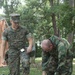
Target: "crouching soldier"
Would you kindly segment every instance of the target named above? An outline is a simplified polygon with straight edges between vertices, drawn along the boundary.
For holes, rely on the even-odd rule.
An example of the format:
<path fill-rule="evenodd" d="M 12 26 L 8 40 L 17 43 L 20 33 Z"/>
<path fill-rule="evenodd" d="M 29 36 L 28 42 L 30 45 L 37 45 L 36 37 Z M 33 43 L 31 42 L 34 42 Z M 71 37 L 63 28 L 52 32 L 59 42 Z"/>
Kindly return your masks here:
<path fill-rule="evenodd" d="M 71 51 L 69 42 L 65 39 L 57 37 L 58 36 L 52 36 L 48 39 L 46 39 L 42 41 L 41 45 L 43 52 L 42 56 L 43 54 L 42 59 L 42 68 L 43 72 L 42 75 L 71 75 L 72 73 L 72 68 L 73 70 L 72 64 L 73 56 L 72 51 Z"/>

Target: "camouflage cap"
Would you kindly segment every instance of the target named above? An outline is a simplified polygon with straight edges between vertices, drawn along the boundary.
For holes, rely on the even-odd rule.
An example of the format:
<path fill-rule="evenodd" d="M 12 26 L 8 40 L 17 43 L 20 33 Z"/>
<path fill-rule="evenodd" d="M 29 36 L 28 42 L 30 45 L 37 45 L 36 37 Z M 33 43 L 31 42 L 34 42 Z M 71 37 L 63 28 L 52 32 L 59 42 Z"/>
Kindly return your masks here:
<path fill-rule="evenodd" d="M 10 19 L 14 21 L 15 22 L 20 22 L 20 14 L 17 14 L 14 13 L 10 14 Z"/>

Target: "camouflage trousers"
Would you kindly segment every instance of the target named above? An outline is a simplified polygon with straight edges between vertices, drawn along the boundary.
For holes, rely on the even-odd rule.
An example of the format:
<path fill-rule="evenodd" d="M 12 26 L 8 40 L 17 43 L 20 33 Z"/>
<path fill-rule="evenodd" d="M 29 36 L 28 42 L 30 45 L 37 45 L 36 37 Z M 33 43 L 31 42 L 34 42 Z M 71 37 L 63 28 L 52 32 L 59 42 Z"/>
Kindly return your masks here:
<path fill-rule="evenodd" d="M 63 66 L 61 66 L 65 68 L 62 68 L 62 71 L 60 68 L 60 71 L 56 72 L 57 68 L 59 64 L 57 66 L 57 63 L 54 59 L 53 57 L 50 57 L 48 62 L 47 63 L 47 67 L 46 71 L 47 75 L 72 75 L 73 68 L 73 64 L 72 63 L 73 59 L 71 59 L 73 58 L 69 59 L 69 63 L 65 64 L 65 67 Z"/>
<path fill-rule="evenodd" d="M 72 75 L 72 73 L 70 72 L 60 73 L 56 72 L 58 73 L 47 71 L 46 70 L 47 75 Z"/>
<path fill-rule="evenodd" d="M 22 74 L 21 75 L 29 75 L 30 69 L 30 58 L 28 54 L 24 51 L 25 52 L 15 51 L 17 50 L 12 50 L 10 51 L 9 49 L 8 54 L 8 66 L 10 73 L 9 75 L 20 75 L 20 65 L 23 67 L 21 67 L 22 69 Z M 20 62 L 21 60 L 21 64 Z"/>

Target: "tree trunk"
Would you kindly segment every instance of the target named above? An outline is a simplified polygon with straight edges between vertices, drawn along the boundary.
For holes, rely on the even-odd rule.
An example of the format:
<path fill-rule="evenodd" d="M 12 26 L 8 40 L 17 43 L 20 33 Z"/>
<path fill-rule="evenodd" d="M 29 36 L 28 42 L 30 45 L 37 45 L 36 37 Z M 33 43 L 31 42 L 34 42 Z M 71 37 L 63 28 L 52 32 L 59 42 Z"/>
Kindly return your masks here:
<path fill-rule="evenodd" d="M 70 6 L 74 7 L 74 0 L 69 0 L 69 2 Z"/>
<path fill-rule="evenodd" d="M 51 16 L 52 18 L 52 22 L 54 31 L 54 35 L 58 35 L 58 33 L 56 23 L 56 17 L 54 13 L 53 12 Z M 53 0 L 49 0 L 51 8 L 52 6 L 53 8 L 53 3 L 54 5 Z"/>
<path fill-rule="evenodd" d="M 51 18 L 52 16 L 52 20 L 54 31 L 54 35 L 58 35 L 57 26 L 56 25 L 56 21 L 55 14 L 53 12 L 52 14 Z"/>
<path fill-rule="evenodd" d="M 72 32 L 68 34 L 68 40 L 71 45 L 73 41 L 73 32 Z M 74 0 L 69 0 L 69 5 L 72 7 L 74 7 Z M 72 22 L 72 24 L 73 24 L 73 23 Z"/>
<path fill-rule="evenodd" d="M 73 41 L 73 32 L 72 32 L 68 34 L 68 40 L 71 45 Z"/>
<path fill-rule="evenodd" d="M 75 0 L 74 1 L 74 9 L 75 7 Z"/>
<path fill-rule="evenodd" d="M 4 4 L 5 14 L 7 14 L 6 17 L 7 19 L 9 15 L 9 12 L 7 0 L 5 0 L 5 6 Z"/>
<path fill-rule="evenodd" d="M 58 35 L 60 38 L 60 29 L 58 27 Z M 59 7 L 59 0 L 57 0 L 57 4 Z M 60 16 L 59 18 L 59 13 L 57 16 L 57 17 L 59 21 Z"/>

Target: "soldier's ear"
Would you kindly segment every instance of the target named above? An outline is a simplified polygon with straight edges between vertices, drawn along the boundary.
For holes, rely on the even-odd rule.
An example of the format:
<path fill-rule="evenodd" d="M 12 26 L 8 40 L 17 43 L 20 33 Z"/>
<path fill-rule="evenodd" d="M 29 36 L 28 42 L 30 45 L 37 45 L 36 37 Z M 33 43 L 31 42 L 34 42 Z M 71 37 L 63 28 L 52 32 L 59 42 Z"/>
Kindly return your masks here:
<path fill-rule="evenodd" d="M 53 47 L 52 43 L 51 45 L 50 43 L 49 48 L 52 49 Z"/>
<path fill-rule="evenodd" d="M 49 46 L 53 46 L 51 43 Z"/>

